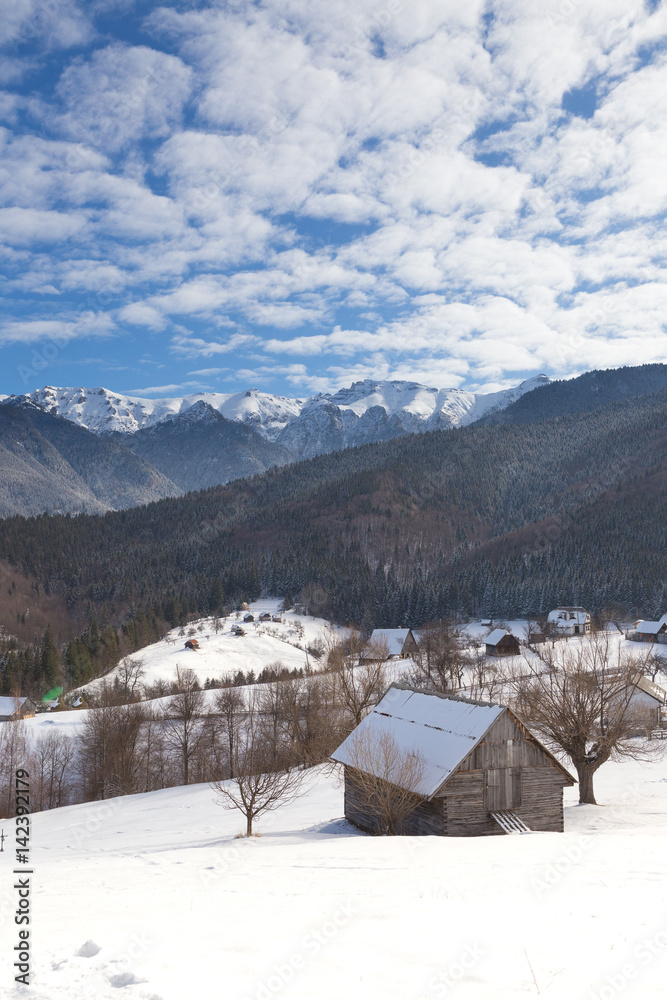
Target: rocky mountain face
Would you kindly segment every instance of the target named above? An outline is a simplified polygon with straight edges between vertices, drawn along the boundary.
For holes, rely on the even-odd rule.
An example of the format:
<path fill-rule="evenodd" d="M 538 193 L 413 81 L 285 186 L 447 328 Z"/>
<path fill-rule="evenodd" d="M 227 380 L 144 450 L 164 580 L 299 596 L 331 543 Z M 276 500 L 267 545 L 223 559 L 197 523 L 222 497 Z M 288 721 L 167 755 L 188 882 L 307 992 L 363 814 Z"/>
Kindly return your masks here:
<path fill-rule="evenodd" d="M 277 441 L 302 459 L 352 446 L 388 440 L 407 434 L 468 425 L 488 413 L 503 409 L 525 394 L 552 381 L 546 375 L 540 375 L 511 389 L 491 394 L 476 394 L 456 389 L 434 389 L 415 383 L 398 381 L 388 382 L 360 381 L 334 394 L 321 394 L 306 401 L 298 416 L 289 421 L 278 437 Z"/>
<path fill-rule="evenodd" d="M 62 388 L 47 386 L 27 394 L 27 398 L 47 412 L 60 416 L 99 435 L 115 433 L 130 434 L 184 413 L 202 401 L 222 414 L 226 419 L 246 424 L 257 430 L 269 440 L 275 440 L 287 423 L 299 413 L 304 401 L 263 393 L 255 389 L 233 394 L 202 393 L 181 397 L 158 399 L 146 399 L 115 393 L 105 388 Z"/>
<path fill-rule="evenodd" d="M 199 400 L 187 410 L 151 426 L 145 427 L 131 435 L 117 435 L 129 448 L 168 478 L 183 492 L 205 488 L 263 472 L 269 467 L 287 464 L 294 459 L 290 452 L 262 436 L 248 423 L 229 420 L 205 401 Z"/>

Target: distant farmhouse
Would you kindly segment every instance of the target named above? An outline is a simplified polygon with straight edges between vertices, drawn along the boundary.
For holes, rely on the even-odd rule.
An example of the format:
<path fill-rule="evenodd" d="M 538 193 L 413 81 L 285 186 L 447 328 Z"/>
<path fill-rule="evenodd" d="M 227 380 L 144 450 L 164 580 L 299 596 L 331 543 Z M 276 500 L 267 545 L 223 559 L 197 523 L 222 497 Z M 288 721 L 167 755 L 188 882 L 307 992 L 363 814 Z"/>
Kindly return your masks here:
<path fill-rule="evenodd" d="M 647 718 L 647 723 L 651 729 L 658 729 L 664 724 L 664 710 L 667 705 L 667 692 L 660 686 L 656 684 L 643 674 L 639 672 L 633 679 L 633 689 L 629 704 L 632 710 L 639 709 Z"/>
<path fill-rule="evenodd" d="M 560 607 L 551 611 L 548 616 L 548 622 L 556 626 L 563 635 L 583 635 L 589 633 L 591 629 L 591 617 L 584 607 Z"/>
<path fill-rule="evenodd" d="M 515 832 L 563 830 L 563 787 L 575 784 L 575 779 L 508 708 L 411 689 L 395 683 L 371 712 L 331 756 L 345 767 L 345 817 L 359 828 L 374 833 L 382 830 L 371 796 L 362 794 L 358 771 L 376 778 L 380 788 L 399 783 L 384 780 L 379 772 L 387 773 L 378 763 L 381 757 L 372 754 L 372 746 L 386 746 L 388 739 L 402 758 L 418 758 L 422 766 L 410 790 L 418 797 L 413 809 L 401 823 L 400 833 L 407 835 L 476 836 Z"/>
<path fill-rule="evenodd" d="M 657 621 L 653 621 L 639 620 L 636 624 L 634 632 L 630 637 L 636 641 L 651 642 L 667 642 L 667 613 Z"/>
<path fill-rule="evenodd" d="M 192 639 L 188 639 L 185 643 L 185 648 L 193 651 L 197 651 L 200 647 L 199 641 L 193 637 Z"/>
<path fill-rule="evenodd" d="M 499 657 L 506 656 L 520 655 L 520 647 L 519 640 L 513 635 L 505 629 L 497 628 L 492 631 L 485 639 L 486 649 L 486 654 Z"/>
<path fill-rule="evenodd" d="M 408 628 L 396 628 L 392 629 L 374 629 L 368 643 L 361 656 L 361 662 L 371 662 L 375 660 L 403 658 L 404 659 L 418 653 L 419 647 L 412 630 Z"/>
<path fill-rule="evenodd" d="M 30 697 L 16 697 L 2 696 L 0 699 L 0 722 L 15 721 L 22 719 L 35 716 L 36 704 Z"/>

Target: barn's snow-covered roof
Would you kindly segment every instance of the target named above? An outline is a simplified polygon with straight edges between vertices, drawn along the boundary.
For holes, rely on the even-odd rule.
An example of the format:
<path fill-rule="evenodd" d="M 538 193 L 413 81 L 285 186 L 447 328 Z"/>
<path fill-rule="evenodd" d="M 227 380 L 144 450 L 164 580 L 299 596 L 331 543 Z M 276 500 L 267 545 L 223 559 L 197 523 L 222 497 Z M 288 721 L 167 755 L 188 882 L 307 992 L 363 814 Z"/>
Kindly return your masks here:
<path fill-rule="evenodd" d="M 634 679 L 636 687 L 659 702 L 663 705 L 667 703 L 667 692 L 660 686 L 651 681 L 649 678 L 640 672 Z"/>
<path fill-rule="evenodd" d="M 502 640 L 501 639 L 510 634 L 506 629 L 496 628 L 486 637 L 485 642 L 486 644 L 495 645 Z"/>
<path fill-rule="evenodd" d="M 410 628 L 390 628 L 388 629 L 374 629 L 370 638 L 369 645 L 376 643 L 386 643 L 389 655 L 401 655 L 406 640 L 410 632 Z"/>
<path fill-rule="evenodd" d="M 0 699 L 0 716 L 12 716 L 17 710 L 17 709 L 23 706 L 27 699 L 26 697 L 20 697 L 2 696 Z"/>
<path fill-rule="evenodd" d="M 506 710 L 503 706 L 478 704 L 392 686 L 379 703 L 332 755 L 332 759 L 364 771 L 358 747 L 366 746 L 372 740 L 389 732 L 401 753 L 417 752 L 423 758 L 424 766 L 420 781 L 414 791 L 427 798 L 432 797 L 486 733 L 495 720 Z"/>

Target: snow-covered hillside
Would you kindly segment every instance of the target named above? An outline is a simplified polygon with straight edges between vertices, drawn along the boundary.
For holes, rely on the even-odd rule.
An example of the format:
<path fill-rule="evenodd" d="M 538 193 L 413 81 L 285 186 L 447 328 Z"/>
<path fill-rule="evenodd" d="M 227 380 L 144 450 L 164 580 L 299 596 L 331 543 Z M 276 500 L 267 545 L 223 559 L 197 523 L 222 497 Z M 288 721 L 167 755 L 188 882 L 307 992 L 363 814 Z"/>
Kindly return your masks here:
<path fill-rule="evenodd" d="M 664 848 L 667 831 L 667 764 L 607 763 L 597 777 L 600 807 L 576 807 L 576 788 L 566 790 L 565 833 L 479 838 L 376 838 L 359 833 L 343 821 L 343 792 L 337 777 L 314 770 L 307 792 L 293 804 L 268 815 L 258 823 L 259 838 L 235 839 L 243 824 L 241 814 L 220 808 L 209 786 L 197 785 L 58 809 L 32 817 L 33 916 L 33 978 L 29 992 L 33 1000 L 185 1000 L 315 1000 L 505 1000 L 542 996 L 554 1000 L 656 1000 L 664 996 L 667 967 Z M 26 991 L 12 982 L 15 893 L 6 843 L 3 875 L 0 968 L 3 996 L 19 999 Z"/>
<path fill-rule="evenodd" d="M 176 680 L 176 667 L 193 669 L 202 687 L 207 679 L 218 680 L 232 677 L 240 670 L 246 675 L 252 670 L 257 677 L 265 667 L 281 662 L 288 670 L 317 667 L 318 659 L 307 651 L 308 647 L 316 645 L 321 640 L 324 630 L 330 627 L 325 620 L 297 614 L 293 611 L 279 612 L 280 599 L 265 599 L 251 604 L 249 612 L 235 612 L 220 621 L 219 632 L 215 632 L 214 619 L 202 619 L 187 627 L 182 636 L 179 628 L 174 629 L 163 639 L 133 654 L 133 658 L 141 659 L 145 669 L 143 683 L 150 686 L 159 680 L 169 683 Z M 266 613 L 282 618 L 280 622 L 258 622 L 259 615 Z M 195 651 L 185 648 L 185 642 L 191 638 L 196 638 L 200 648 Z M 243 637 L 232 633 L 232 626 L 241 625 L 246 633 Z M 243 615 L 250 612 L 255 619 L 254 623 L 244 624 Z M 113 682 L 116 669 L 106 675 L 106 679 Z M 100 681 L 94 681 L 85 687 L 95 687 Z"/>

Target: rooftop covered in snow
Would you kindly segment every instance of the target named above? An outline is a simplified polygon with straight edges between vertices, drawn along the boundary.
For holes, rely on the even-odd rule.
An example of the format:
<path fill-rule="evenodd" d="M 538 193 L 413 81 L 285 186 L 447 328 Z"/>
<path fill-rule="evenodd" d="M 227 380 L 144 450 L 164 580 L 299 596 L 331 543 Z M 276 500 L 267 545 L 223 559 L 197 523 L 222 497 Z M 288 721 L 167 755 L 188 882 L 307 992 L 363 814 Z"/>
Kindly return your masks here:
<path fill-rule="evenodd" d="M 431 798 L 484 736 L 496 719 L 507 709 L 503 706 L 478 703 L 405 688 L 393 684 L 379 703 L 332 755 L 332 760 L 358 768 L 360 763 L 356 749 L 366 738 L 390 733 L 401 752 L 419 754 L 424 760 L 423 773 L 415 791 L 427 798 Z"/>

